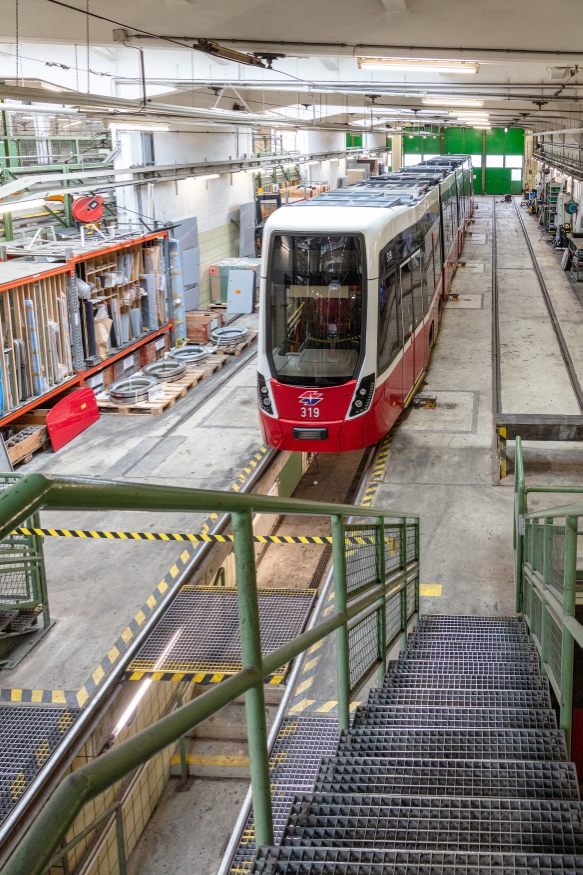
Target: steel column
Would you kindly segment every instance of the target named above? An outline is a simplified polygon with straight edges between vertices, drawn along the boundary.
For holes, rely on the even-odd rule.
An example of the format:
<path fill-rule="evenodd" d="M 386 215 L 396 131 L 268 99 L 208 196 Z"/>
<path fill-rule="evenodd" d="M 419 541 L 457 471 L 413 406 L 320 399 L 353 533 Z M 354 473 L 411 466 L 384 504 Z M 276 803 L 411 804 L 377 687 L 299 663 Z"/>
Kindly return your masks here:
<path fill-rule="evenodd" d="M 405 651 L 407 644 L 407 584 L 401 589 L 400 598 L 401 626 L 401 634 L 399 644 L 400 651 Z M 401 532 L 400 539 L 400 552 L 401 568 L 404 570 L 407 566 L 407 541 L 408 537 L 407 528 L 407 518 L 400 518 L 399 523 Z M 416 546 L 416 553 L 418 548 Z"/>
<path fill-rule="evenodd" d="M 543 546 L 543 595 L 541 609 L 541 628 L 538 630 L 541 649 L 541 674 L 547 675 L 546 664 L 548 661 L 548 626 L 550 618 L 548 614 L 546 594 L 550 577 L 552 542 L 553 529 L 552 531 L 553 518 L 546 517 L 544 521 Z M 531 602 L 533 595 L 531 592 Z"/>
<path fill-rule="evenodd" d="M 232 517 L 241 645 L 243 668 L 253 668 L 259 674 L 256 684 L 245 693 L 245 703 L 254 815 L 256 846 L 272 845 L 274 841 L 269 769 L 269 762 L 262 669 L 262 660 L 259 613 L 258 608 L 255 558 L 251 509 L 234 513 Z"/>
<path fill-rule="evenodd" d="M 332 515 L 331 520 L 332 546 L 335 604 L 335 612 L 346 615 L 347 605 L 347 594 L 345 528 L 342 515 Z M 349 664 L 349 643 L 347 626 L 344 624 L 337 629 L 336 636 L 337 666 L 338 700 L 338 724 L 339 732 L 349 728 L 350 669 Z"/>

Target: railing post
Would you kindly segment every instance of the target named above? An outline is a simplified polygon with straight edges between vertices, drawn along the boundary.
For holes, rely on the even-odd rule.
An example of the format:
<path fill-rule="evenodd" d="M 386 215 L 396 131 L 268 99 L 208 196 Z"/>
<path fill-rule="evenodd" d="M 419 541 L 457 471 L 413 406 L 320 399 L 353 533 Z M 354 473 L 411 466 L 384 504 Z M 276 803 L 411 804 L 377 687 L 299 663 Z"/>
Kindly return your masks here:
<path fill-rule="evenodd" d="M 399 645 L 400 650 L 405 651 L 407 644 L 407 581 L 405 580 L 400 592 L 401 633 Z M 399 518 L 400 534 L 400 555 L 401 569 L 406 572 L 407 564 L 407 518 Z"/>
<path fill-rule="evenodd" d="M 572 711 L 573 689 L 574 651 L 574 638 L 563 623 L 561 631 L 561 671 L 560 690 L 561 694 L 560 709 L 560 728 L 565 731 L 568 757 L 571 753 Z M 578 524 L 578 517 L 567 516 L 565 522 L 565 548 L 564 571 L 563 600 L 563 617 L 575 617 L 576 595 L 577 534 Z"/>
<path fill-rule="evenodd" d="M 177 791 L 189 790 L 189 782 L 188 767 L 186 755 L 186 746 L 185 737 L 181 736 L 178 742 L 180 760 L 181 776 L 180 783 L 176 786 Z M 176 695 L 176 707 L 179 708 L 183 706 L 183 693 L 185 686 L 185 682 L 183 681 L 179 683 Z"/>
<path fill-rule="evenodd" d="M 251 509 L 231 514 L 233 531 L 240 632 L 243 667 L 255 669 L 258 673 L 257 684 L 245 693 L 245 702 L 256 843 L 256 847 L 273 845 L 273 827 L 263 681 L 260 627 L 257 594 L 256 572 Z"/>
<path fill-rule="evenodd" d="M 546 599 L 546 592 L 550 578 L 553 526 L 553 519 L 545 517 L 544 524 L 543 547 L 543 595 L 541 607 L 541 627 L 538 631 L 541 648 L 541 674 L 546 675 L 546 664 L 548 661 L 548 628 L 549 618 Z M 531 602 L 533 596 L 531 586 Z"/>
<path fill-rule="evenodd" d="M 384 587 L 385 589 L 385 554 L 386 550 L 384 520 L 383 517 L 376 517 L 377 530 L 376 545 L 377 577 L 379 584 L 382 588 L 382 594 L 379 600 L 378 620 L 379 652 L 379 657 L 381 661 L 378 672 L 378 684 L 382 686 L 386 671 L 386 601 Z"/>
<path fill-rule="evenodd" d="M 123 821 L 123 810 L 120 804 L 115 813 L 116 839 L 118 855 L 118 867 L 119 875 L 127 875 L 127 865 L 124 828 Z"/>
<path fill-rule="evenodd" d="M 349 706 L 350 690 L 349 643 L 347 626 L 346 622 L 336 630 L 337 677 L 338 689 L 338 721 L 339 731 L 349 728 L 350 716 Z M 331 520 L 333 569 L 335 600 L 335 612 L 346 613 L 347 603 L 345 528 L 342 515 L 332 515 Z"/>

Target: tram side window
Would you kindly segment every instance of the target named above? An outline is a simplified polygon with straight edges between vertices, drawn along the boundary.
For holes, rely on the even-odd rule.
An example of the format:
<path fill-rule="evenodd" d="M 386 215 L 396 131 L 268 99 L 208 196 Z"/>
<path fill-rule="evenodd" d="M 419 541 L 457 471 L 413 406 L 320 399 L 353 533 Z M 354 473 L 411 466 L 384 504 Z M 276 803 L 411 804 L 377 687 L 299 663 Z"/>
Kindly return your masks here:
<path fill-rule="evenodd" d="M 400 297 L 397 291 L 397 273 L 395 269 L 381 277 L 379 284 L 378 342 L 377 351 L 377 367 L 378 373 L 382 373 L 394 359 L 402 347 L 402 330 L 400 314 Z"/>
<path fill-rule="evenodd" d="M 412 281 L 414 319 L 415 329 L 423 319 L 425 311 L 424 305 L 422 259 L 421 251 L 418 251 L 411 259 L 408 265 L 411 273 Z"/>

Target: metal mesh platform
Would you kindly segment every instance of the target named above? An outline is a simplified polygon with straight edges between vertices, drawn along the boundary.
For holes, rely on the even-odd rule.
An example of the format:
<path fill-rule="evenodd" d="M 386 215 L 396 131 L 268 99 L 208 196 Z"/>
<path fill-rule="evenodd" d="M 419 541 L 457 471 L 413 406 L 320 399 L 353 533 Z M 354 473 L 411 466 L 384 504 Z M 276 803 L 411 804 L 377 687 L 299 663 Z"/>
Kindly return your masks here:
<path fill-rule="evenodd" d="M 314 794 L 295 798 L 282 844 L 328 847 L 421 849 L 451 851 L 510 851 L 516 853 L 564 854 L 583 854 L 583 839 L 581 803 L 575 802 L 514 799 L 443 798 L 329 794 Z"/>
<path fill-rule="evenodd" d="M 439 673 L 428 670 L 414 672 L 402 671 L 394 671 L 386 675 L 383 688 L 399 688 L 438 689 L 515 690 L 548 690 L 548 679 L 539 675 L 521 674 L 523 675 L 510 674 L 485 676 L 478 674 L 469 674 L 459 675 L 448 673 Z"/>
<path fill-rule="evenodd" d="M 388 762 L 381 758 L 345 756 L 324 759 L 314 789 L 320 793 L 376 793 L 385 795 L 454 796 L 574 800 L 579 800 L 577 774 L 573 763 L 479 760 L 455 760 L 445 761 L 432 757 L 410 759 L 396 758 Z"/>
<path fill-rule="evenodd" d="M 369 694 L 369 704 L 392 705 L 405 705 L 423 707 L 449 707 L 482 708 L 487 707 L 551 709 L 550 695 L 547 690 L 441 690 L 437 689 L 427 690 L 411 688 L 399 688 L 387 687 L 383 689 L 372 689 Z"/>
<path fill-rule="evenodd" d="M 53 751 L 81 713 L 80 709 L 7 705 L 0 707 L 0 823 L 5 819 Z"/>
<path fill-rule="evenodd" d="M 280 843 L 294 797 L 300 792 L 312 792 L 322 758 L 334 754 L 338 738 L 338 725 L 335 719 L 320 717 L 312 718 L 306 717 L 284 718 L 270 760 L 270 772 L 275 841 Z M 239 874 L 251 868 L 255 853 L 255 844 L 253 818 L 252 814 L 248 819 L 242 838 L 233 860 L 231 872 Z"/>
<path fill-rule="evenodd" d="M 355 712 L 354 725 L 359 726 L 365 723 L 371 726 L 397 726 L 447 728 L 516 728 L 553 729 L 557 728 L 555 711 L 549 709 L 531 710 L 527 709 L 477 708 L 471 710 L 458 708 L 419 708 L 403 706 L 389 707 L 368 705 L 358 707 Z"/>
<path fill-rule="evenodd" d="M 466 729 L 462 732 L 456 729 L 428 729 L 370 728 L 365 725 L 342 732 L 338 748 L 338 755 L 386 757 L 426 755 L 429 750 L 433 757 L 443 760 L 462 759 L 550 761 L 563 762 L 567 759 L 564 732 L 557 729 L 540 730 L 528 729 Z"/>
<path fill-rule="evenodd" d="M 349 875 L 512 875 L 583 875 L 583 856 L 567 855 L 552 855 L 476 853 L 429 851 L 390 851 L 308 847 L 283 847 L 259 850 L 253 875 Z"/>
<path fill-rule="evenodd" d="M 242 668 L 237 599 L 236 589 L 187 586 L 182 589 L 137 655 L 127 668 L 127 672 L 180 672 L 185 673 L 212 672 L 235 673 Z M 263 655 L 268 654 L 294 638 L 302 632 L 309 616 L 316 594 L 314 590 L 259 590 L 258 597 Z"/>

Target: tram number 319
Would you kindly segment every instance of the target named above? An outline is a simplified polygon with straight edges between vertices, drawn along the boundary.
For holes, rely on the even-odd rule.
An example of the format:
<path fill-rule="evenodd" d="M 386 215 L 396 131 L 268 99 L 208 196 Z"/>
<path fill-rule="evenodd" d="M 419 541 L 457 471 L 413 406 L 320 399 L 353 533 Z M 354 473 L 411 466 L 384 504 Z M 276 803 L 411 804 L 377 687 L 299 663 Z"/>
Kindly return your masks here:
<path fill-rule="evenodd" d="M 301 418 L 319 418 L 319 412 L 320 412 L 318 407 L 311 407 L 303 405 L 301 409 Z"/>

